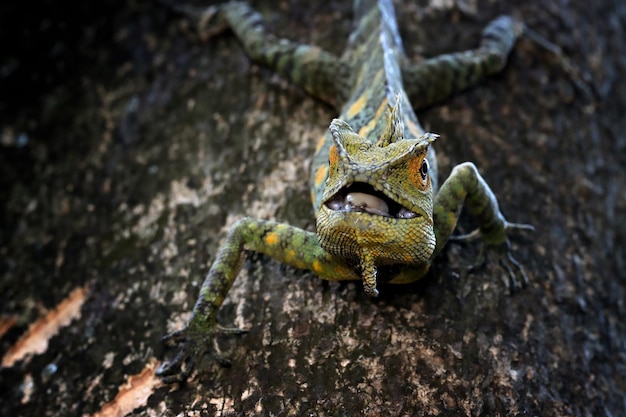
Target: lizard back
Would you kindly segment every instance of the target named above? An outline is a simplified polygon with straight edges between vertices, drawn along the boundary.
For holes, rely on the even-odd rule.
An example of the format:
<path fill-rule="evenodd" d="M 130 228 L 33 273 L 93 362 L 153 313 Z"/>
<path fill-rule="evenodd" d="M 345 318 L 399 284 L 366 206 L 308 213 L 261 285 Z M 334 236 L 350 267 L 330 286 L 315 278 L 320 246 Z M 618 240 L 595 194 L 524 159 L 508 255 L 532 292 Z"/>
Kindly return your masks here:
<path fill-rule="evenodd" d="M 341 59 L 343 65 L 348 67 L 349 81 L 341 80 L 347 91 L 342 91 L 346 98 L 339 117 L 350 125 L 356 133 L 374 143 L 383 143 L 391 114 L 390 110 L 395 105 L 399 106 L 396 113 L 402 132 L 398 135 L 402 138 L 418 138 L 425 133 L 421 126 L 405 92 L 402 80 L 401 61 L 404 57 L 403 47 L 396 20 L 395 13 L 391 0 L 364 0 L 355 2 L 354 8 L 355 18 L 355 26 L 350 35 L 348 45 Z M 311 169 L 311 197 L 315 212 L 319 210 L 328 175 L 328 155 L 334 140 L 328 131 L 318 142 Z M 436 164 L 435 155 L 431 146 L 428 156 L 428 160 L 432 167 Z M 436 182 L 432 186 L 436 191 Z"/>

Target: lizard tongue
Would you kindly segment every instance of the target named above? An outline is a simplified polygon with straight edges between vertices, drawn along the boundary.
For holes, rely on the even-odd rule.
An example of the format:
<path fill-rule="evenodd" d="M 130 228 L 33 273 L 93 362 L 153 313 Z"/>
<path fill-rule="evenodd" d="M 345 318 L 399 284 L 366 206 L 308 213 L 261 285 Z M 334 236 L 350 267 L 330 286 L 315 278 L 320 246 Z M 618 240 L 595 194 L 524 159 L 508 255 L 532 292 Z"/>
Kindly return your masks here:
<path fill-rule="evenodd" d="M 387 204 L 383 199 L 373 195 L 360 192 L 353 192 L 346 195 L 344 203 L 344 210 L 351 211 L 362 211 L 383 216 L 389 216 L 389 208 Z"/>

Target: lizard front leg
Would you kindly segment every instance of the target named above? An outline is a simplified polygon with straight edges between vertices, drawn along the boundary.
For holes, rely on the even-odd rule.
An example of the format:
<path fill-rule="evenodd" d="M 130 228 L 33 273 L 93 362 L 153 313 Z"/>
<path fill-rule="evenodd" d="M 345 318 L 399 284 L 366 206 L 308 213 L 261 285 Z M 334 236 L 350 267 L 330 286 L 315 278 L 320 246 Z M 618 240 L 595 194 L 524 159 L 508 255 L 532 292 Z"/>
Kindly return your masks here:
<path fill-rule="evenodd" d="M 347 90 L 345 83 L 349 80 L 350 72 L 349 64 L 330 53 L 316 46 L 299 43 L 273 35 L 266 30 L 262 16 L 245 2 L 234 1 L 201 9 L 173 4 L 170 0 L 162 0 L 175 10 L 184 14 L 197 24 L 200 33 L 207 32 L 211 34 L 218 32 L 225 28 L 230 28 L 239 40 L 250 59 L 277 72 L 294 84 L 300 86 L 308 93 L 338 108 L 342 105 L 346 98 Z"/>
<path fill-rule="evenodd" d="M 482 250 L 496 250 L 501 256 L 501 264 L 508 272 L 507 288 L 514 288 L 526 284 L 528 279 L 523 267 L 514 259 L 510 252 L 507 237 L 508 232 L 512 230 L 533 230 L 532 226 L 524 224 L 511 223 L 507 221 L 501 212 L 495 195 L 482 177 L 473 163 L 467 162 L 456 166 L 435 197 L 433 212 L 436 241 L 436 246 L 433 257 L 437 255 L 443 248 L 447 241 L 451 239 L 458 240 L 481 238 L 485 246 Z M 455 228 L 462 208 L 464 204 L 479 226 L 477 230 L 469 234 L 450 238 L 451 234 Z"/>
<path fill-rule="evenodd" d="M 518 37 L 522 34 L 524 27 L 522 23 L 508 16 L 502 16 L 490 22 L 484 30 L 480 47 L 472 50 L 440 55 L 413 65 L 405 65 L 402 70 L 405 87 L 412 103 L 415 108 L 425 108 L 473 85 L 486 76 L 499 72 L 503 69 Z"/>
<path fill-rule="evenodd" d="M 159 371 L 166 381 L 184 380 L 193 368 L 195 361 L 205 354 L 210 354 L 222 364 L 228 364 L 219 351 L 215 338 L 221 335 L 241 334 L 246 331 L 240 329 L 224 328 L 217 324 L 217 314 L 239 272 L 243 261 L 244 249 L 266 254 L 283 263 L 299 268 L 312 270 L 322 278 L 332 280 L 357 280 L 361 277 L 345 262 L 327 253 L 319 244 L 316 234 L 281 223 L 245 218 L 233 225 L 228 234 L 226 240 L 219 250 L 208 274 L 201 287 L 200 294 L 188 323 L 183 329 L 171 333 L 163 337 L 165 341 L 180 345 L 178 354 L 172 361 L 164 365 Z"/>

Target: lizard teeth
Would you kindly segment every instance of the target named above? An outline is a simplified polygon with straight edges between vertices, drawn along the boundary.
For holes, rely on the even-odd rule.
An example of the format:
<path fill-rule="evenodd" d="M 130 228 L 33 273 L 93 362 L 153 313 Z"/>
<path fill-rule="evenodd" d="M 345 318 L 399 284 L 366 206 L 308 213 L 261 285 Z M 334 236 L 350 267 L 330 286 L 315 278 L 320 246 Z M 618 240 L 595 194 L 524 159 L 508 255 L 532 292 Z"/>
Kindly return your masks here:
<path fill-rule="evenodd" d="M 344 209 L 344 205 L 342 201 L 336 198 L 334 198 L 326 203 L 326 206 L 332 210 L 337 211 Z"/>
<path fill-rule="evenodd" d="M 417 215 L 416 213 L 407 209 L 403 207 L 402 206 L 396 215 L 397 218 L 407 219 L 416 217 Z"/>
<path fill-rule="evenodd" d="M 373 195 L 359 192 L 353 192 L 346 195 L 344 209 L 348 211 L 364 211 L 373 214 L 390 217 L 388 204 L 382 199 Z"/>
<path fill-rule="evenodd" d="M 363 183 L 349 183 L 323 204 L 331 210 L 336 211 L 368 213 L 374 215 L 399 219 L 411 219 L 420 216 L 416 212 L 412 211 L 391 199 L 381 192 L 374 189 L 371 185 Z"/>

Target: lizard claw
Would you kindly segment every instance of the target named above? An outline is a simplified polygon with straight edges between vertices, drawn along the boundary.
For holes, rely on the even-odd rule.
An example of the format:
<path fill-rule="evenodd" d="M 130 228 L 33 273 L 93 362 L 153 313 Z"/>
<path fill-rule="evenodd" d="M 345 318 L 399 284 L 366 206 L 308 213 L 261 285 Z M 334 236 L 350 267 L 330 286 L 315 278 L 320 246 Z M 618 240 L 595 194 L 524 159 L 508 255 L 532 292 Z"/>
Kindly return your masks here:
<path fill-rule="evenodd" d="M 201 357 L 205 352 L 198 352 L 196 341 L 187 338 L 187 327 L 170 333 L 162 337 L 162 341 L 167 345 L 181 345 L 175 357 L 170 361 L 162 364 L 157 370 L 156 374 L 161 377 L 164 382 L 168 384 L 176 382 L 182 382 L 186 380 L 195 364 L 195 358 L 198 353 Z"/>
<path fill-rule="evenodd" d="M 195 365 L 204 355 L 209 354 L 222 366 L 230 366 L 231 361 L 222 355 L 217 342 L 217 337 L 222 336 L 231 336 L 243 334 L 248 331 L 244 329 L 234 328 L 225 328 L 215 325 L 196 325 L 195 318 L 193 318 L 184 328 L 165 335 L 162 339 L 167 346 L 178 346 L 178 351 L 174 359 L 160 366 L 156 373 L 166 383 L 183 382 L 188 378 Z"/>
<path fill-rule="evenodd" d="M 504 239 L 486 240 L 481 247 L 477 260 L 469 268 L 470 272 L 484 267 L 488 260 L 492 262 L 492 256 L 495 256 L 497 262 L 505 272 L 502 278 L 503 283 L 510 293 L 525 287 L 529 284 L 529 279 L 523 267 L 513 256 L 511 252 L 510 242 L 506 236 L 507 232 L 512 230 L 517 231 L 534 231 L 534 226 L 527 224 L 513 223 L 505 222 L 504 233 Z M 480 230 L 479 228 L 467 234 L 451 236 L 450 240 L 457 241 L 473 241 L 482 237 Z"/>
<path fill-rule="evenodd" d="M 454 235 L 450 236 L 448 240 L 453 241 L 474 241 L 484 237 L 481 232 L 482 231 L 478 228 L 467 234 L 459 235 Z M 535 230 L 534 226 L 529 224 L 505 222 L 504 227 L 504 235 L 506 240 L 506 233 L 512 230 L 517 231 L 531 231 L 531 232 Z"/>
<path fill-rule="evenodd" d="M 505 272 L 502 276 L 503 283 L 507 290 L 512 293 L 519 289 L 526 287 L 529 283 L 529 279 L 523 267 L 513 256 L 510 249 L 510 243 L 508 239 L 503 243 L 499 244 L 486 244 L 482 245 L 481 249 L 476 262 L 468 268 L 471 273 L 485 266 L 488 260 L 490 263 L 495 260 L 497 263 Z M 497 259 L 492 259 L 494 257 Z"/>

